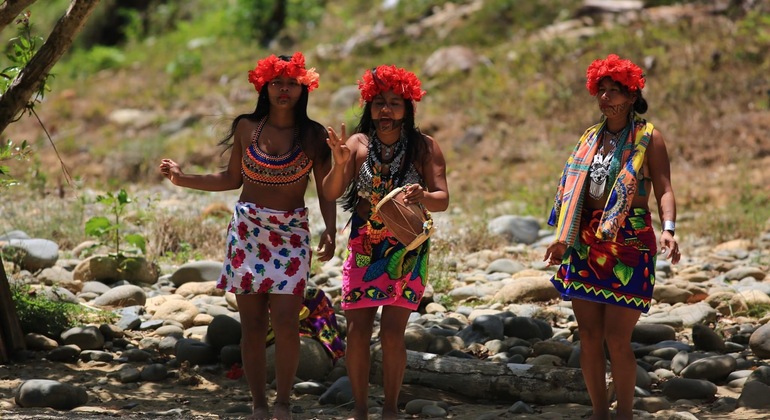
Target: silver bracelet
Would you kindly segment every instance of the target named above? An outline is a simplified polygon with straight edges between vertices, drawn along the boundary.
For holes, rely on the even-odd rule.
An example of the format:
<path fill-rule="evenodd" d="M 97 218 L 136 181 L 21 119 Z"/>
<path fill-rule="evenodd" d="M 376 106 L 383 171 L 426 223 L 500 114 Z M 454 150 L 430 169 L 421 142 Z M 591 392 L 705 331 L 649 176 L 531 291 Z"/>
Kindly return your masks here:
<path fill-rule="evenodd" d="M 675 231 L 675 222 L 670 220 L 667 220 L 663 222 L 663 231 L 668 231 L 672 232 L 672 235 Z"/>

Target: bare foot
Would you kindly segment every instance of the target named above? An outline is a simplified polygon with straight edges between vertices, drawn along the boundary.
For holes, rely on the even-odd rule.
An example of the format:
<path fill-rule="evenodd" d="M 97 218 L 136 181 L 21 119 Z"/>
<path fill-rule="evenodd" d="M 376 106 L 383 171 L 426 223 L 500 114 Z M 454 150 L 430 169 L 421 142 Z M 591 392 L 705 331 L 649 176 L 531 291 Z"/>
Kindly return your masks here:
<path fill-rule="evenodd" d="M 273 407 L 274 414 L 271 420 L 292 420 L 291 409 L 289 403 L 275 403 Z"/>
<path fill-rule="evenodd" d="M 267 407 L 253 407 L 253 410 L 252 415 L 247 418 L 249 420 L 270 420 L 271 418 L 268 411 Z"/>
<path fill-rule="evenodd" d="M 361 410 L 357 409 L 354 409 L 352 416 L 347 419 L 348 420 L 368 420 L 368 410 L 366 409 Z"/>
<path fill-rule="evenodd" d="M 398 412 L 384 411 L 382 413 L 382 420 L 395 420 L 399 419 Z"/>

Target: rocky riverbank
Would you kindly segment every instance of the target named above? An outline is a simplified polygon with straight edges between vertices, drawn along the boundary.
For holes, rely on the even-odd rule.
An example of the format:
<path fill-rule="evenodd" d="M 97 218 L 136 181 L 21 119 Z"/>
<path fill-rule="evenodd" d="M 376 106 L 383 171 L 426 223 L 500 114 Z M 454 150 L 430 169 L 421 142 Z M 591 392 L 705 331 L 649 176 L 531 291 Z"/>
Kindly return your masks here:
<path fill-rule="evenodd" d="M 52 338 L 33 334 L 27 336 L 29 350 L 15 363 L 0 367 L 0 409 L 8 419 L 87 418 L 244 418 L 251 404 L 244 378 L 237 371 L 239 323 L 234 297 L 213 287 L 222 262 L 201 260 L 175 266 L 160 266 L 144 261 L 133 265 L 133 271 L 118 270 L 106 255 L 82 256 L 78 249 L 60 250 L 54 241 L 13 232 L 0 239 L 5 249 L 23 249 L 26 255 L 18 271 L 12 273 L 12 282 L 23 282 L 56 299 L 113 311 L 117 316 L 115 323 L 77 327 Z M 404 417 L 480 419 L 505 418 L 559 419 L 588 417 L 590 408 L 578 367 L 579 340 L 570 304 L 559 300 L 548 280 L 553 271 L 538 260 L 550 234 L 533 219 L 509 214 L 490 220 L 487 234 L 507 237 L 508 245 L 464 255 L 446 255 L 441 258 L 442 279 L 451 286 L 443 293 L 427 292 L 419 313 L 413 313 L 406 333 L 410 359 L 402 399 Z M 715 245 L 686 244 L 682 262 L 676 266 L 659 260 L 653 309 L 641 318 L 633 337 L 637 359 L 637 417 L 655 419 L 768 418 L 770 387 L 770 315 L 770 233 L 764 232 L 749 240 L 737 240 Z M 342 419 L 348 415 L 350 392 L 342 359 L 335 364 L 317 341 L 303 338 L 303 355 L 295 388 L 295 414 L 298 419 Z M 311 280 L 338 308 L 341 258 L 336 258 L 320 267 Z M 458 232 L 449 217 L 436 217 L 440 232 Z M 376 337 L 373 339 L 373 382 L 379 381 Z M 382 398 L 381 388 L 373 384 L 373 419 Z M 337 310 L 337 320 L 344 336 L 345 314 Z M 435 241 L 448 240 L 439 233 Z M 344 232 L 337 242 L 344 244 Z"/>

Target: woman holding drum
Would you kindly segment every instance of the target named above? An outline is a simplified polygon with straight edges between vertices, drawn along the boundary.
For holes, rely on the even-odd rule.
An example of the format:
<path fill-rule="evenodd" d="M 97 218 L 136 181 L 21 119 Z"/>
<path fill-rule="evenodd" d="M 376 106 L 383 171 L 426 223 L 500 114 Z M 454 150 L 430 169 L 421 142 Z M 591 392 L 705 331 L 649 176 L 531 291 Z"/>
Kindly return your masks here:
<path fill-rule="evenodd" d="M 343 197 L 343 208 L 352 212 L 351 229 L 348 245 L 349 254 L 343 266 L 343 304 L 348 325 L 346 363 L 355 401 L 353 419 L 367 419 L 368 382 L 370 367 L 370 344 L 374 322 L 378 309 L 382 305 L 380 336 L 383 354 L 384 400 L 382 419 L 395 419 L 398 415 L 398 398 L 406 364 L 404 333 L 410 313 L 417 309 L 426 285 L 429 248 L 429 236 L 432 226 L 429 212 L 446 211 L 449 200 L 444 157 L 436 141 L 418 130 L 415 125 L 415 104 L 426 92 L 422 90 L 420 81 L 413 73 L 401 68 L 383 65 L 367 71 L 358 83 L 364 110 L 353 135 L 347 138 L 344 123 L 339 134 L 329 126 L 327 142 L 332 151 L 333 167 L 323 181 L 323 193 L 328 199 Z M 423 224 L 410 230 L 408 224 L 416 219 Z M 400 218 L 404 225 L 393 224 Z M 419 233 L 409 236 L 416 229 Z"/>

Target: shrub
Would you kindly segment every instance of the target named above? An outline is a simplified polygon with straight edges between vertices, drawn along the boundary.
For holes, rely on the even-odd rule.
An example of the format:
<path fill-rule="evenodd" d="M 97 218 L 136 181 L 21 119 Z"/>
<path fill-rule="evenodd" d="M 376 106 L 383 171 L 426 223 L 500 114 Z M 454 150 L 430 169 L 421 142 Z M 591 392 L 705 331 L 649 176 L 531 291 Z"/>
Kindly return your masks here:
<path fill-rule="evenodd" d="M 117 316 L 109 312 L 88 310 L 77 304 L 66 302 L 53 301 L 42 295 L 28 285 L 11 284 L 11 293 L 16 306 L 16 310 L 23 333 L 35 333 L 58 339 L 63 331 L 78 325 L 96 322 L 111 322 Z"/>

